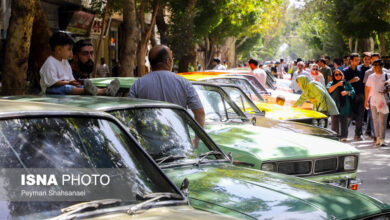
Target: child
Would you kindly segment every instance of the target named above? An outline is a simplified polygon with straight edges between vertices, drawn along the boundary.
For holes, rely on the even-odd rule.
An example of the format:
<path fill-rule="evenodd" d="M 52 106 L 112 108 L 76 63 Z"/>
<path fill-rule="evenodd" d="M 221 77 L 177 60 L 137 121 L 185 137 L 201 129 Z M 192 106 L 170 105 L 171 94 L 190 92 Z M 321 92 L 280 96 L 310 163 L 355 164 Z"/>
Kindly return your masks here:
<path fill-rule="evenodd" d="M 63 32 L 56 32 L 50 38 L 49 42 L 51 49 L 51 56 L 48 57 L 40 70 L 40 75 L 41 77 L 40 82 L 41 88 L 43 93 L 50 94 L 69 95 L 67 94 L 78 95 L 82 95 L 86 94 L 91 95 L 106 95 L 115 96 L 120 87 L 120 84 L 118 79 L 113 80 L 107 88 L 99 89 L 95 86 L 94 86 L 90 80 L 84 80 L 84 86 L 80 86 L 80 82 L 74 79 L 71 67 L 68 61 L 72 55 L 73 40 L 70 36 Z"/>

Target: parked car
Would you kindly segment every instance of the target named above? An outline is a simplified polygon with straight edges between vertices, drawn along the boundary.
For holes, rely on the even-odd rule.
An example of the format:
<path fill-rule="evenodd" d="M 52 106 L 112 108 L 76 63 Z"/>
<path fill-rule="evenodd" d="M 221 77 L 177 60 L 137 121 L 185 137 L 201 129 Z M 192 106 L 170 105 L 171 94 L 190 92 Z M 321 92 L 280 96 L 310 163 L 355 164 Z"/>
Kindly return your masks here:
<path fill-rule="evenodd" d="M 230 158 L 223 153 L 208 135 L 194 120 L 185 109 L 176 105 L 162 102 L 122 98 L 81 96 L 75 97 L 47 98 L 46 101 L 86 107 L 103 110 L 119 118 L 143 147 L 160 166 L 170 179 L 179 186 L 185 177 L 190 181 L 189 194 L 190 202 L 195 208 L 216 213 L 223 213 L 235 217 L 249 219 L 361 219 L 385 219 L 390 217 L 390 206 L 358 192 L 282 174 L 246 168 L 232 165 Z M 226 141 L 241 131 L 231 132 L 229 137 L 225 137 Z M 322 144 L 323 138 L 321 141 L 308 139 L 311 143 Z M 40 99 L 45 102 L 45 96 Z M 286 170 L 292 166 L 285 166 Z M 278 135 L 267 133 L 266 135 Z M 278 141 L 279 136 L 274 140 Z M 344 162 L 339 163 L 344 166 Z"/>
<path fill-rule="evenodd" d="M 240 111 L 246 115 L 255 125 L 262 127 L 271 128 L 275 128 L 283 130 L 290 131 L 302 134 L 312 135 L 331 139 L 335 140 L 339 140 L 338 134 L 335 132 L 329 129 L 298 122 L 288 121 L 283 121 L 271 119 L 264 116 L 265 113 L 259 110 L 257 107 L 242 90 L 240 87 L 230 84 L 208 84 L 208 88 L 216 87 L 215 90 L 221 93 L 222 97 L 230 104 L 229 100 L 235 103 L 231 105 L 233 109 L 236 105 Z M 228 97 L 223 96 L 223 92 L 218 91 L 222 89 L 227 93 Z M 192 84 L 194 84 L 205 85 L 205 83 L 200 83 L 196 82 Z"/>
<path fill-rule="evenodd" d="M 231 84 L 239 86 L 256 105 L 260 110 L 266 112 L 266 117 L 277 120 L 283 120 L 292 121 L 310 124 L 321 127 L 327 127 L 328 123 L 328 117 L 322 113 L 312 110 L 303 109 L 290 107 L 291 106 L 279 106 L 281 105 L 267 103 L 259 93 L 257 89 L 246 79 L 242 76 L 227 76 L 223 75 L 211 76 L 204 75 L 198 78 L 197 76 L 189 75 L 181 75 L 191 81 L 195 81 L 211 83 L 220 83 Z"/>
<path fill-rule="evenodd" d="M 188 200 L 166 176 L 152 159 L 118 121 L 111 115 L 93 110 L 54 104 L 0 100 L 0 180 L 1 184 L 0 195 L 0 219 L 115 219 L 209 219 L 231 219 L 196 210 L 189 206 Z M 89 183 L 85 176 L 91 178 L 91 174 L 100 176 L 107 175 L 106 179 Z M 65 182 L 64 174 L 69 175 L 80 175 L 84 177 L 72 177 L 72 182 Z M 74 192 L 79 192 L 79 196 L 72 196 Z"/>
<path fill-rule="evenodd" d="M 198 93 L 206 112 L 206 124 L 205 129 L 212 138 L 225 153 L 232 152 L 237 164 L 264 170 L 305 177 L 313 180 L 349 188 L 357 189 L 357 184 L 354 182 L 359 160 L 359 152 L 352 146 L 338 142 L 332 141 L 327 141 L 320 138 L 313 138 L 307 135 L 295 134 L 278 129 L 254 128 L 245 116 L 222 89 L 218 86 L 199 83 L 195 83 L 194 87 Z M 118 99 L 114 102 L 110 99 L 92 99 L 88 97 L 60 97 L 54 96 L 53 98 L 47 97 L 15 97 L 18 99 L 34 101 L 39 101 L 59 103 L 64 103 L 68 105 L 78 105 L 99 110 L 105 110 L 113 108 L 117 110 L 126 109 L 126 99 L 122 100 Z M 301 140 L 298 144 L 295 139 Z M 311 143 L 318 143 L 315 146 Z M 350 166 L 347 169 L 343 166 Z"/>

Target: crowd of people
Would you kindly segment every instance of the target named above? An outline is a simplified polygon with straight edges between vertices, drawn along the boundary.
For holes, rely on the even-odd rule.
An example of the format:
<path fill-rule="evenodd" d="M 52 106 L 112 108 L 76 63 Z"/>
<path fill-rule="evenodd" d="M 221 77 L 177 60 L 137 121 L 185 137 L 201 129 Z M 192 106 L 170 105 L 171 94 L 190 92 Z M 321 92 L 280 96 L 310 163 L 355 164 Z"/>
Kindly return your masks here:
<path fill-rule="evenodd" d="M 325 113 L 331 118 L 331 129 L 339 134 L 342 141 L 346 141 L 348 136 L 348 129 L 353 121 L 355 128 L 354 140 L 357 141 L 363 140 L 363 122 L 367 123 L 365 135 L 372 138 L 375 142 L 377 146 L 385 146 L 385 132 L 388 125 L 388 118 L 390 99 L 388 86 L 390 82 L 390 63 L 388 57 L 384 57 L 383 61 L 378 53 L 372 53 L 364 52 L 361 57 L 358 53 L 353 53 L 349 56 L 342 59 L 335 58 L 332 63 L 329 57 L 322 58 L 316 61 L 305 62 L 298 58 L 290 67 L 288 71 L 291 73 L 291 88 L 294 93 L 301 95 L 296 104 L 298 106 L 308 100 L 312 102 L 315 110 Z M 284 78 L 285 72 L 276 70 L 275 76 L 279 78 Z"/>

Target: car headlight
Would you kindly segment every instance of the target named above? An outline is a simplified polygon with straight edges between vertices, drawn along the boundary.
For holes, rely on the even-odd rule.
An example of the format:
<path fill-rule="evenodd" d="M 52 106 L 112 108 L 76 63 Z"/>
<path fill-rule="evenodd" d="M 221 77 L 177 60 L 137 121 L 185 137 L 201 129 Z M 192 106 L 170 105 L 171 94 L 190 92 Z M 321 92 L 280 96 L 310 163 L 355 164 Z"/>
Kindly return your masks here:
<path fill-rule="evenodd" d="M 326 120 L 324 119 L 320 119 L 318 125 L 320 126 L 318 127 L 323 127 L 323 129 L 326 125 Z"/>
<path fill-rule="evenodd" d="M 261 170 L 270 171 L 276 171 L 276 165 L 273 163 L 265 163 L 261 165 Z"/>
<path fill-rule="evenodd" d="M 344 170 L 354 170 L 356 167 L 356 157 L 354 156 L 346 156 L 344 159 Z"/>
<path fill-rule="evenodd" d="M 317 119 L 313 119 L 312 122 L 313 127 L 314 126 L 318 126 L 318 122 Z"/>

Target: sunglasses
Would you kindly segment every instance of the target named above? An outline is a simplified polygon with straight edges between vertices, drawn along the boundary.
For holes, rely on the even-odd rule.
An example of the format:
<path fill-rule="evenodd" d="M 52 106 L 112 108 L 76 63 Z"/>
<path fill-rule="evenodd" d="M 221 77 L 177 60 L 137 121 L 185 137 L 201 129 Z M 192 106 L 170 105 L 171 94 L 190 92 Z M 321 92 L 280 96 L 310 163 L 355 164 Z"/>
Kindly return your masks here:
<path fill-rule="evenodd" d="M 318 71 L 318 69 L 311 69 L 314 71 Z"/>
<path fill-rule="evenodd" d="M 342 76 L 342 74 L 333 74 L 336 76 Z"/>

